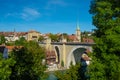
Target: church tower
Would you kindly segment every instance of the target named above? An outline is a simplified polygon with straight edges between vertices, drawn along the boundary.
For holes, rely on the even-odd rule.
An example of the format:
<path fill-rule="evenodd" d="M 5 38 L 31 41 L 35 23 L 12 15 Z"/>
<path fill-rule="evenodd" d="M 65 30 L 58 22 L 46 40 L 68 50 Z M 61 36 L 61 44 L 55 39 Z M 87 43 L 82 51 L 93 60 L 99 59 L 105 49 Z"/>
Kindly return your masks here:
<path fill-rule="evenodd" d="M 78 22 L 77 25 L 76 34 L 75 34 L 78 40 L 78 42 L 81 42 L 81 34 L 79 24 Z"/>

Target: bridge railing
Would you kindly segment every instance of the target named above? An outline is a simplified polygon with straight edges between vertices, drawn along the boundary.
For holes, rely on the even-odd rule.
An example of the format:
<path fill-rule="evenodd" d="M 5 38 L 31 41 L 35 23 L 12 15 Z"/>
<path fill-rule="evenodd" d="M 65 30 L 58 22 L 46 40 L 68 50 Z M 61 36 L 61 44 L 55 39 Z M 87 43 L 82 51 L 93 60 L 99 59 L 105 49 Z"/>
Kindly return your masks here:
<path fill-rule="evenodd" d="M 64 44 L 69 45 L 95 45 L 95 43 L 85 42 L 51 42 L 51 44 L 62 45 Z M 48 44 L 44 42 L 43 42 L 39 42 L 39 44 Z"/>

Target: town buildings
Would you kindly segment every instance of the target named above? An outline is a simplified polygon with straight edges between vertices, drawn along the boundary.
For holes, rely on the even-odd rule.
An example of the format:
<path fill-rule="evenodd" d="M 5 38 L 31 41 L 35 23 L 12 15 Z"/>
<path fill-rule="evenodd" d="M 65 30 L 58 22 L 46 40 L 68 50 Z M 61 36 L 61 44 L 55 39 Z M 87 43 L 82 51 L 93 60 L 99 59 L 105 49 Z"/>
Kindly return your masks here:
<path fill-rule="evenodd" d="M 53 37 L 53 34 L 55 38 L 57 38 L 56 40 L 58 41 L 55 41 L 55 39 L 53 40 L 50 38 L 51 34 L 51 33 L 43 34 L 40 33 L 40 32 L 33 30 L 31 30 L 27 32 L 16 32 L 15 30 L 12 32 L 0 32 L 0 35 L 3 35 L 5 37 L 6 41 L 6 43 L 11 42 L 16 42 L 14 41 L 21 39 L 19 38 L 23 37 L 28 41 L 29 41 L 33 40 L 39 42 L 37 41 L 42 42 L 50 42 L 48 43 L 52 42 L 80 42 L 87 43 L 85 42 L 90 43 L 94 43 L 94 41 L 91 36 L 92 36 L 92 33 L 89 32 L 89 34 L 83 33 L 81 32 L 78 24 L 77 23 L 77 27 L 75 33 L 76 34 L 72 34 L 70 35 L 66 33 L 64 33 L 52 34 Z M 46 52 L 46 56 L 48 61 L 46 62 L 49 64 L 51 63 L 49 62 L 55 63 L 55 57 L 56 57 L 54 53 L 54 51 L 50 51 L 50 48 L 49 51 Z M 5 48 L 7 52 L 11 51 L 14 47 L 15 46 L 0 46 L 0 52 L 3 53 L 4 53 Z M 6 52 L 5 55 L 3 56 L 6 56 Z M 41 38 L 42 40 L 39 39 Z"/>
<path fill-rule="evenodd" d="M 42 42 L 46 42 L 48 38 L 49 40 L 51 33 L 43 34 L 40 33 L 40 32 L 33 30 L 31 30 L 27 32 L 14 32 L 16 31 L 10 32 L 0 32 L 0 35 L 3 35 L 5 38 L 7 43 L 8 42 L 13 42 L 20 39 L 22 37 L 23 37 L 28 41 L 34 40 L 35 41 L 40 41 L 41 36 L 43 38 Z M 63 34 L 65 33 L 52 34 L 56 36 L 57 36 L 58 40 L 57 38 L 57 41 L 51 39 L 53 43 L 54 42 L 94 42 L 92 38 L 88 37 L 91 36 L 92 33 L 88 32 L 90 33 L 86 35 L 88 35 L 86 38 L 85 34 L 83 34 L 80 30 L 79 26 L 77 23 L 77 27 L 75 33 L 76 34 L 72 34 L 70 35 L 66 33 L 65 32 L 66 35 Z"/>

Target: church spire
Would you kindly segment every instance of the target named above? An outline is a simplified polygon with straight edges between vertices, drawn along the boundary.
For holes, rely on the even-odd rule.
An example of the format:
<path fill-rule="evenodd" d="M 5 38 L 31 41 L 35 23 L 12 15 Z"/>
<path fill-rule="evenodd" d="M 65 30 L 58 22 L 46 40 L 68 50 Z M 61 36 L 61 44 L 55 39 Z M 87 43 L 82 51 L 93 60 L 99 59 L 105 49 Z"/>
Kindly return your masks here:
<path fill-rule="evenodd" d="M 79 42 L 81 42 L 81 34 L 79 24 L 78 20 L 77 22 L 77 26 L 75 27 L 77 27 L 76 32 L 76 36 Z"/>
<path fill-rule="evenodd" d="M 80 30 L 79 23 L 79 13 L 77 16 L 77 22 L 76 26 L 77 30 Z"/>
<path fill-rule="evenodd" d="M 80 30 L 79 23 L 78 21 L 77 24 L 77 30 Z"/>

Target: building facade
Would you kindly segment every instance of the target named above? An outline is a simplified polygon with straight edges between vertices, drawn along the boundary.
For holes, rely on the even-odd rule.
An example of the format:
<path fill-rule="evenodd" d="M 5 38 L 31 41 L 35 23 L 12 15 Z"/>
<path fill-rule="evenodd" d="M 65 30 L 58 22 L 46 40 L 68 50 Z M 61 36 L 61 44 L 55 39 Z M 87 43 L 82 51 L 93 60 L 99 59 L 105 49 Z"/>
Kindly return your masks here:
<path fill-rule="evenodd" d="M 32 30 L 28 32 L 27 37 L 28 42 L 29 41 L 33 40 L 38 41 L 39 37 L 40 37 L 40 33 L 36 31 Z"/>

